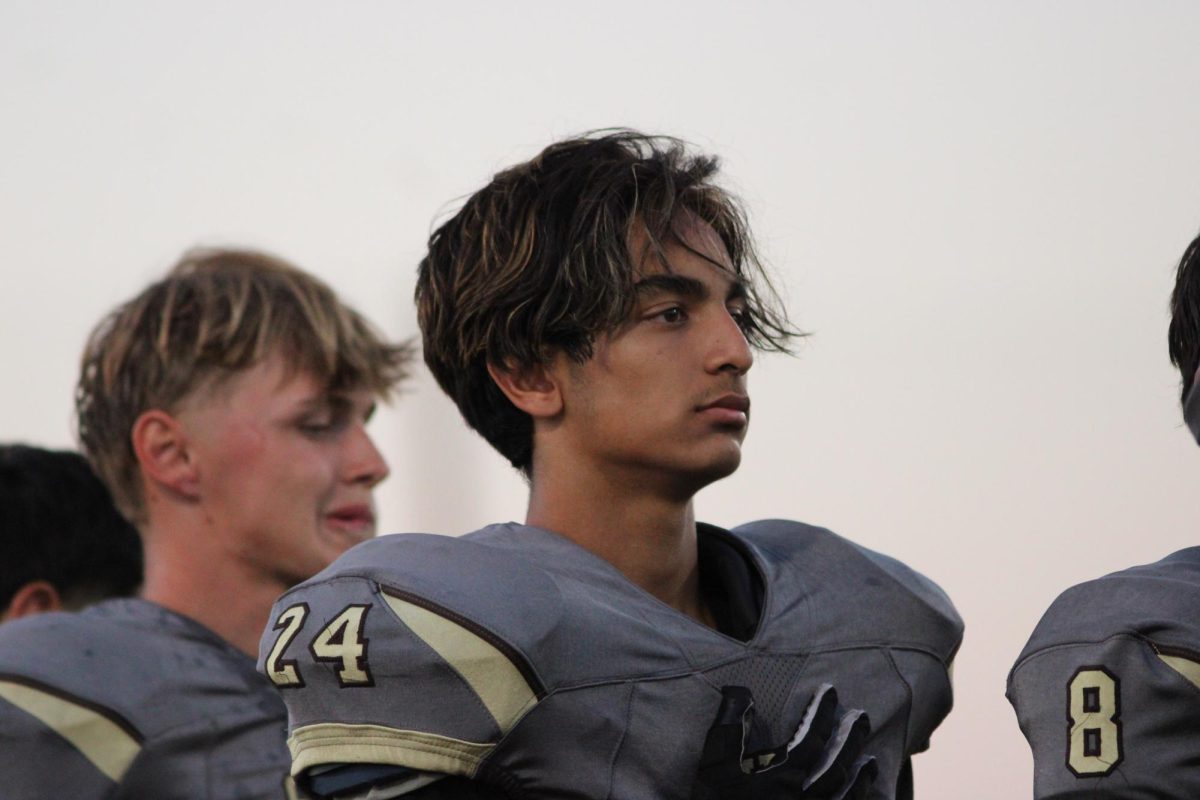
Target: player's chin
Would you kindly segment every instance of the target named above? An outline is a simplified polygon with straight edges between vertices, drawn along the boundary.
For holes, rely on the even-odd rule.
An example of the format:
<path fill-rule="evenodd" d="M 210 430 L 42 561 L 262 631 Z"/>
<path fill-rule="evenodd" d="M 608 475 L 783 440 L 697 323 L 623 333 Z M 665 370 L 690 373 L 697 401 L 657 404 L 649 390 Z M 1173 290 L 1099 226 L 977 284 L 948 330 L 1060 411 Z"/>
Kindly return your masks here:
<path fill-rule="evenodd" d="M 695 464 L 692 471 L 699 485 L 705 485 L 722 479 L 734 473 L 741 464 L 741 451 L 740 444 L 732 443 L 731 444 L 708 453 L 701 463 Z"/>
<path fill-rule="evenodd" d="M 741 451 L 739 447 L 737 450 L 725 458 L 720 460 L 712 467 L 715 474 L 714 480 L 722 479 L 731 475 L 739 468 L 741 461 Z"/>

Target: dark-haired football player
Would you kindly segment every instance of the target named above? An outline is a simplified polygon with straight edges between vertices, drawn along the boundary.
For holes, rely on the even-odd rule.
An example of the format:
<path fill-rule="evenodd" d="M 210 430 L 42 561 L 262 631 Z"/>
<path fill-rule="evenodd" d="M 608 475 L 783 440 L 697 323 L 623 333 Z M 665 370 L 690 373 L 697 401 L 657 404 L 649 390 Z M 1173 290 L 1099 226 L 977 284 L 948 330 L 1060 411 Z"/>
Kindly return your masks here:
<path fill-rule="evenodd" d="M 278 259 L 255 252 L 219 250 L 190 252 L 167 276 L 112 312 L 95 330 L 85 350 L 77 394 L 78 427 L 84 450 L 124 514 L 137 526 L 144 546 L 145 580 L 139 597 L 98 603 L 78 613 L 46 613 L 0 626 L 0 794 L 7 800 L 233 800 L 283 800 L 289 791 L 286 711 L 271 683 L 256 672 L 252 655 L 274 598 L 374 532 L 372 490 L 388 471 L 364 427 L 375 404 L 401 376 L 409 350 L 387 342 L 319 280 Z"/>
<path fill-rule="evenodd" d="M 116 510 L 109 492 L 80 453 L 13 444 L 0 446 L 0 552 L 4 553 L 0 576 L 0 623 L 33 614 L 59 610 L 76 610 L 102 599 L 129 595 L 136 591 L 142 580 L 142 552 L 136 529 Z"/>
<path fill-rule="evenodd" d="M 260 666 L 280 688 L 289 707 L 293 772 L 309 792 L 325 797 L 694 798 L 910 797 L 909 756 L 923 749 L 952 704 L 947 668 L 961 638 L 961 622 L 943 592 L 911 569 L 817 527 L 773 519 L 726 530 L 694 521 L 693 495 L 738 468 L 752 407 L 746 381 L 756 349 L 783 350 L 795 332 L 774 303 L 738 204 L 714 183 L 717 160 L 693 153 L 677 140 L 618 130 L 563 141 L 496 176 L 433 234 L 418 273 L 417 302 L 427 364 L 469 423 L 530 480 L 526 524 L 497 524 L 460 538 L 423 535 L 390 536 L 354 549 L 320 575 L 280 598 L 260 652 Z"/>
<path fill-rule="evenodd" d="M 1067 589 L 1048 608 L 1009 674 L 1007 694 L 1034 755 L 1034 795 L 1037 800 L 1076 798 L 1200 798 L 1200 591 L 1200 547 L 1190 547 L 1152 563 L 1114 573 Z M 1200 438 L 1200 236 L 1189 244 L 1180 262 L 1171 303 L 1172 317 L 1168 332 L 1169 356 L 1181 373 L 1184 417 L 1195 439 Z"/>

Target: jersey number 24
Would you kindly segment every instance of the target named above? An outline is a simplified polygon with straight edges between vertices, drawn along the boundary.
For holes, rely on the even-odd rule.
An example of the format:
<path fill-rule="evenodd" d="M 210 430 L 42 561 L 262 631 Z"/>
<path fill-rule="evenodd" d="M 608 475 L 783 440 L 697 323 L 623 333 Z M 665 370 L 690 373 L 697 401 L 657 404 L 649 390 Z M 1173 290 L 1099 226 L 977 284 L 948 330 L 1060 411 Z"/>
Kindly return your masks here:
<path fill-rule="evenodd" d="M 364 623 L 371 605 L 353 604 L 343 609 L 312 638 L 308 648 L 315 661 L 334 663 L 339 684 L 342 688 L 374 686 L 374 682 L 367 663 L 368 642 L 363 633 Z M 266 662 L 266 672 L 274 684 L 281 689 L 303 687 L 305 683 L 298 664 L 294 659 L 284 659 L 283 654 L 300 632 L 309 614 L 308 603 L 299 603 L 288 608 L 280 614 L 272 628 L 282 631 L 273 646 Z"/>

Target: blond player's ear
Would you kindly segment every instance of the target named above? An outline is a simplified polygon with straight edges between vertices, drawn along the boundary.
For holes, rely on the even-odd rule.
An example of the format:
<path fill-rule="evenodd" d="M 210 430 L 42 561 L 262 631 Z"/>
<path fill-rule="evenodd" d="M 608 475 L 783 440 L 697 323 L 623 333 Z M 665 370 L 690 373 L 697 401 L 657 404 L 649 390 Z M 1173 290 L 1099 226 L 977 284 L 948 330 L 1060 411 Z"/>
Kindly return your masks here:
<path fill-rule="evenodd" d="M 187 434 L 178 419 L 164 411 L 155 409 L 142 413 L 135 422 L 131 434 L 133 447 L 145 481 L 177 495 L 192 499 L 199 498 L 198 470 L 189 449 L 190 445 Z"/>

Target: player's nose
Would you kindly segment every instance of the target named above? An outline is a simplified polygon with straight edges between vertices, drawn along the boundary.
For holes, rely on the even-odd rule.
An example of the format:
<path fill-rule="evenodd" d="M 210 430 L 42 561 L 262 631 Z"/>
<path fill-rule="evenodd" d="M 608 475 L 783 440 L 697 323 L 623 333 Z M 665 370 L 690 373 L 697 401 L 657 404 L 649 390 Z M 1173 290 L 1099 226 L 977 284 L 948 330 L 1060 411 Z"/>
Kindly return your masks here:
<path fill-rule="evenodd" d="M 356 425 L 347 440 L 346 477 L 349 482 L 365 485 L 368 488 L 372 488 L 384 480 L 390 471 L 386 462 L 364 425 Z"/>
<path fill-rule="evenodd" d="M 723 309 L 713 317 L 710 333 L 710 344 L 706 359 L 706 367 L 711 373 L 732 372 L 739 375 L 747 373 L 754 363 L 754 353 L 739 322 L 730 311 Z"/>

